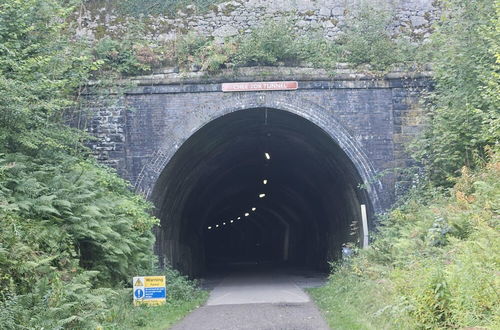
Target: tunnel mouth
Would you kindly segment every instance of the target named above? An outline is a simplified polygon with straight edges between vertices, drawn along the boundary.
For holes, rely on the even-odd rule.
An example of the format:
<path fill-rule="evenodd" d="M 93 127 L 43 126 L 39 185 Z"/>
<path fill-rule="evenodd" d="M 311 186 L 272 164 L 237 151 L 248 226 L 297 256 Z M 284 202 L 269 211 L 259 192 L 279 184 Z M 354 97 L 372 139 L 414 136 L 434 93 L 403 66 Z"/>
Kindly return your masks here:
<path fill-rule="evenodd" d="M 329 262 L 341 258 L 342 243 L 358 245 L 362 235 L 360 206 L 365 204 L 371 216 L 372 208 L 368 192 L 361 187 L 363 183 L 354 163 L 329 134 L 307 119 L 283 110 L 258 108 L 237 111 L 218 118 L 204 126 L 185 141 L 167 165 L 157 181 L 152 196 L 161 225 L 156 230 L 157 239 L 155 250 L 162 264 L 168 263 L 185 274 L 198 277 L 210 270 L 238 265 L 266 265 L 307 268 L 313 270 L 329 270 Z"/>

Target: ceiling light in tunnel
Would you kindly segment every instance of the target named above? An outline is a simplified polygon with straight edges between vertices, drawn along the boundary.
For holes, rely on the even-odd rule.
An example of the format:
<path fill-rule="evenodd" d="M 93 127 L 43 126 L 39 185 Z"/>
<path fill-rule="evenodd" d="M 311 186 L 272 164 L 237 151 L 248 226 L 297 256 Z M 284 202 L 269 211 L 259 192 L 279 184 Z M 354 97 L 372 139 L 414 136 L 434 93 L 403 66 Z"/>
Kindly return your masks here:
<path fill-rule="evenodd" d="M 267 195 L 263 193 L 259 195 L 259 198 L 263 198 Z"/>
<path fill-rule="evenodd" d="M 268 182 L 268 180 L 266 179 L 265 180 L 264 178 L 263 183 L 265 186 Z"/>
<path fill-rule="evenodd" d="M 265 155 L 266 159 L 268 160 L 272 159 L 271 158 L 270 154 L 266 152 Z"/>
<path fill-rule="evenodd" d="M 216 225 L 216 227 L 219 227 L 219 225 Z"/>
<path fill-rule="evenodd" d="M 256 211 L 256 208 L 254 207 L 253 206 L 252 211 Z"/>
<path fill-rule="evenodd" d="M 239 220 L 242 218 L 240 217 L 236 218 Z"/>
<path fill-rule="evenodd" d="M 230 223 L 233 223 L 234 221 L 235 220 L 230 220 Z"/>
<path fill-rule="evenodd" d="M 226 225 L 226 222 L 223 222 L 223 225 Z"/>
<path fill-rule="evenodd" d="M 245 213 L 245 217 L 248 217 L 249 215 L 249 213 Z"/>
<path fill-rule="evenodd" d="M 208 226 L 208 229 L 211 230 L 213 228 L 210 226 Z"/>

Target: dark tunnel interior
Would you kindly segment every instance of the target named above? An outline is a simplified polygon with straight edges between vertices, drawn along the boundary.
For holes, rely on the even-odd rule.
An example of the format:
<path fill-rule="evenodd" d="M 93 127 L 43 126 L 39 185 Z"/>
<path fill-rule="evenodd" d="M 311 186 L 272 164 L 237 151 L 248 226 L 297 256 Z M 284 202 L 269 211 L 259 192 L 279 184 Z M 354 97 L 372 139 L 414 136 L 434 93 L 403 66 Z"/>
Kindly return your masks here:
<path fill-rule="evenodd" d="M 353 163 L 329 135 L 313 123 L 292 113 L 273 109 L 251 109 L 234 112 L 212 121 L 190 137 L 179 149 L 159 177 L 152 196 L 161 225 L 156 231 L 157 239 L 155 251 L 160 257 L 161 264 L 167 262 L 186 275 L 198 276 L 213 268 L 238 263 L 269 263 L 279 265 L 290 265 L 318 270 L 327 270 L 329 261 L 340 257 L 342 243 L 350 242 L 357 243 L 362 235 L 360 226 L 361 218 L 360 204 L 365 204 L 371 214 L 371 207 L 367 192 L 358 186 L 363 182 Z"/>

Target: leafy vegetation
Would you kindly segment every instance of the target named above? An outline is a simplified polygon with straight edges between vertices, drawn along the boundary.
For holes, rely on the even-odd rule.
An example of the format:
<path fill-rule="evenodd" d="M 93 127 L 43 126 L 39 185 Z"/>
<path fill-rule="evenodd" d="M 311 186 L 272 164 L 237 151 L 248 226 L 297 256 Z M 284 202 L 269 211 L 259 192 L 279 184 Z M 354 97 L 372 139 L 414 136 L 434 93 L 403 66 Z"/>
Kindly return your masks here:
<path fill-rule="evenodd" d="M 124 74 L 134 74 L 142 72 L 149 72 L 156 67 L 167 65 L 179 66 L 184 71 L 199 70 L 214 74 L 225 68 L 265 65 L 299 65 L 304 63 L 319 68 L 332 68 L 339 62 L 349 63 L 354 67 L 365 65 L 365 70 L 385 71 L 395 64 L 407 64 L 424 63 L 427 59 L 429 49 L 417 38 L 401 33 L 397 35 L 391 34 L 391 27 L 394 23 L 394 16 L 385 9 L 367 3 L 358 10 L 350 13 L 337 40 L 328 40 L 316 32 L 299 33 L 295 27 L 293 17 L 286 17 L 278 21 L 272 20 L 252 29 L 250 33 L 242 34 L 222 40 L 190 33 L 179 35 L 175 41 L 162 42 L 154 39 L 147 39 L 148 32 L 141 19 L 129 19 L 129 32 L 114 37 L 103 35 L 96 43 L 96 58 L 104 60 L 103 68 L 112 68 Z"/>
<path fill-rule="evenodd" d="M 72 328 L 124 327 L 123 318 L 114 318 L 114 305 L 120 299 L 124 311 L 131 310 L 131 294 L 123 289 L 135 274 L 153 272 L 155 261 L 152 251 L 153 237 L 151 229 L 159 221 L 150 215 L 150 205 L 140 197 L 132 193 L 128 185 L 111 170 L 98 165 L 82 142 L 89 138 L 84 132 L 68 127 L 65 120 L 83 111 L 75 107 L 80 103 L 80 95 L 89 79 L 97 76 L 105 65 L 116 71 L 137 65 L 123 60 L 115 67 L 107 62 L 100 49 L 93 50 L 86 45 L 72 39 L 73 28 L 68 17 L 75 9 L 66 3 L 55 0 L 1 0 L 0 6 L 0 329 L 43 328 L 49 329 Z M 177 318 L 200 302 L 203 297 L 192 284 L 175 273 L 170 273 L 171 306 L 179 306 L 171 317 Z M 148 312 L 144 309 L 138 309 L 135 315 Z"/>
<path fill-rule="evenodd" d="M 130 308 L 130 298 L 132 294 L 131 289 L 125 289 L 117 295 L 110 305 L 112 306 L 106 320 L 103 324 L 104 328 L 115 329 L 163 329 L 167 328 L 179 320 L 187 314 L 204 303 L 208 295 L 207 291 L 202 291 L 197 288 L 194 283 L 171 268 L 163 269 L 150 273 L 156 275 L 165 275 L 167 279 L 167 293 L 168 299 L 166 305 L 153 308 L 145 306 L 140 306 L 137 308 Z"/>
<path fill-rule="evenodd" d="M 391 36 L 387 29 L 391 21 L 390 17 L 386 12 L 368 7 L 363 7 L 363 10 L 351 17 L 339 39 L 334 41 L 329 41 L 313 32 L 301 36 L 294 28 L 292 22 L 288 19 L 277 21 L 270 21 L 260 27 L 254 28 L 250 34 L 227 39 L 223 44 L 209 38 L 191 35 L 186 38 L 180 39 L 179 45 L 180 51 L 175 52 L 177 64 L 185 68 L 191 68 L 189 64 L 196 63 L 203 71 L 216 72 L 223 68 L 265 65 L 283 65 L 292 66 L 304 63 L 320 68 L 333 68 L 338 62 L 348 63 L 355 67 L 362 65 L 370 65 L 372 70 L 388 70 L 393 64 L 414 63 L 420 58 L 416 46 L 405 39 Z M 190 48 L 191 52 L 185 53 L 182 48 Z"/>
<path fill-rule="evenodd" d="M 414 154 L 425 166 L 425 176 L 420 179 L 421 185 L 416 188 L 393 210 L 383 218 L 377 234 L 370 248 L 358 251 L 358 255 L 336 266 L 326 287 L 312 290 L 312 294 L 334 327 L 350 329 L 399 329 L 500 328 L 500 318 L 498 270 L 500 265 L 500 243 L 499 202 L 500 198 L 499 107 L 499 79 L 500 1 L 482 1 L 448 0 L 443 2 L 447 11 L 437 26 L 433 39 L 436 89 L 429 96 L 430 119 L 422 136 L 413 143 Z"/>
<path fill-rule="evenodd" d="M 185 10 L 189 6 L 194 6 L 193 9 L 200 13 L 202 13 L 211 7 L 223 1 L 224 0 L 123 0 L 116 3 L 120 13 L 137 16 L 142 15 L 161 15 L 174 16 L 180 10 Z"/>
<path fill-rule="evenodd" d="M 474 173 L 465 168 L 460 178 L 449 196 L 444 196 L 440 191 L 419 193 L 402 206 L 389 213 L 383 221 L 380 231 L 369 249 L 359 251 L 356 257 L 335 268 L 326 287 L 312 290 L 312 295 L 323 310 L 331 325 L 343 329 L 397 329 L 401 328 L 416 329 L 433 329 L 483 327 L 494 329 L 500 327 L 500 308 L 498 304 L 500 288 L 498 280 L 500 237 L 499 209 L 500 193 L 500 159 L 497 152 L 489 164 L 482 170 Z"/>
<path fill-rule="evenodd" d="M 345 29 L 339 40 L 340 55 L 339 60 L 357 66 L 365 64 L 369 64 L 374 70 L 386 70 L 395 64 L 411 63 L 421 61 L 427 50 L 426 45 L 419 42 L 419 40 L 412 40 L 411 35 L 399 34 L 401 35 L 392 35 L 390 31 L 390 26 L 394 24 L 393 14 L 386 8 L 365 3 L 362 7 L 349 16 L 348 15 Z"/>
<path fill-rule="evenodd" d="M 479 164 L 474 161 L 486 158 L 484 147 L 497 143 L 500 132 L 500 114 L 499 73 L 500 68 L 498 47 L 500 35 L 500 25 L 499 21 L 500 1 L 470 1 L 450 0 L 445 2 L 448 13 L 437 26 L 432 38 L 436 50 L 433 58 L 436 89 L 429 99 L 430 118 L 426 132 L 415 144 L 414 149 L 418 160 L 425 164 L 430 179 L 440 185 L 451 185 L 463 165 L 472 168 Z"/>

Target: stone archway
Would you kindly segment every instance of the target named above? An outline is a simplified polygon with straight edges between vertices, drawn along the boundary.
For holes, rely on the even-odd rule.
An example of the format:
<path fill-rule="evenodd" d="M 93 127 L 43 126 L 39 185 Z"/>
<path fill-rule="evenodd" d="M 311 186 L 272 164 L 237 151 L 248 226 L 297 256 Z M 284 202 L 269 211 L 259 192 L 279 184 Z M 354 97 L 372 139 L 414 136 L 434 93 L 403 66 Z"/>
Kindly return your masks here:
<path fill-rule="evenodd" d="M 156 252 L 162 259 L 188 274 L 194 275 L 203 271 L 211 260 L 228 258 L 233 260 L 251 255 L 256 258 L 262 257 L 249 246 L 244 246 L 238 241 L 249 240 L 262 241 L 262 247 L 268 260 L 288 261 L 316 268 L 328 267 L 327 261 L 336 258 L 342 242 L 353 240 L 348 233 L 351 225 L 360 219 L 359 208 L 360 204 L 368 205 L 370 216 L 380 210 L 378 195 L 381 185 L 375 178 L 375 172 L 360 147 L 345 128 L 335 119 L 333 114 L 314 104 L 292 96 L 279 98 L 264 93 L 250 98 L 243 94 L 231 99 L 222 108 L 220 101 L 217 108 L 207 107 L 202 111 L 195 129 L 171 143 L 171 147 L 157 152 L 143 169 L 135 187 L 155 203 L 162 225 L 157 231 L 157 241 Z M 263 138 L 254 136 L 268 116 L 272 124 L 269 133 L 282 139 L 274 147 L 279 150 L 290 142 L 301 152 L 311 156 L 313 163 L 300 165 L 301 170 L 293 171 L 285 168 L 272 170 L 275 176 L 284 171 L 290 177 L 301 178 L 295 186 L 288 187 L 283 183 L 287 178 L 280 178 L 281 186 L 276 192 L 282 197 L 272 205 L 261 206 L 250 222 L 245 230 L 238 230 L 221 237 L 207 235 L 209 229 L 215 229 L 217 224 L 228 228 L 231 220 L 236 221 L 239 213 L 236 209 L 240 208 L 240 218 L 251 211 L 251 207 L 244 212 L 242 204 L 244 190 L 224 181 L 224 177 L 256 176 L 256 166 L 249 164 L 239 149 L 252 150 L 257 154 L 264 155 L 258 146 Z M 320 173 L 336 187 L 331 189 L 317 177 L 312 181 L 300 174 L 302 170 Z M 215 199 L 218 184 L 224 184 L 228 192 Z M 239 255 L 225 255 L 224 247 L 230 245 Z M 319 185 L 322 190 L 315 198 L 300 196 L 301 192 L 312 196 Z M 235 208 L 224 206 L 223 202 L 230 195 Z M 293 159 L 294 152 L 282 153 L 282 159 Z M 210 200 L 209 205 L 195 196 L 201 195 Z M 359 189 L 359 185 L 371 182 L 367 190 Z M 321 194 L 331 199 L 332 206 L 322 199 Z M 223 156 L 224 151 L 231 150 L 234 156 Z M 246 179 L 242 179 L 241 186 L 252 185 Z M 190 163 L 207 163 L 197 168 Z M 232 163 L 242 164 L 240 169 L 232 167 Z M 301 232 L 309 232 L 308 236 L 301 237 Z M 242 140 L 239 146 L 232 140 Z M 321 165 L 323 152 L 325 164 Z M 301 252 L 301 244 L 307 247 Z M 321 167 L 330 169 L 322 172 Z M 214 246 L 224 241 L 222 246 Z M 316 207 L 322 211 L 313 211 Z"/>
<path fill-rule="evenodd" d="M 222 99 L 215 105 L 200 105 L 200 109 L 194 110 L 193 113 L 200 114 L 195 118 L 196 123 L 190 125 L 192 129 L 183 132 L 183 135 L 171 137 L 165 147 L 155 151 L 148 162 L 142 169 L 134 185 L 136 191 L 142 193 L 146 198 L 150 198 L 157 180 L 165 167 L 183 143 L 194 134 L 212 121 L 223 116 L 237 111 L 251 109 L 266 108 L 286 111 L 297 115 L 316 125 L 327 133 L 331 138 L 348 156 L 352 160 L 358 171 L 369 194 L 374 213 L 382 212 L 380 200 L 383 188 L 371 163 L 360 145 L 353 136 L 338 120 L 332 112 L 312 102 L 307 101 L 292 94 L 280 96 L 276 96 L 264 92 L 259 94 L 251 94 L 240 93 L 237 97 Z"/>

